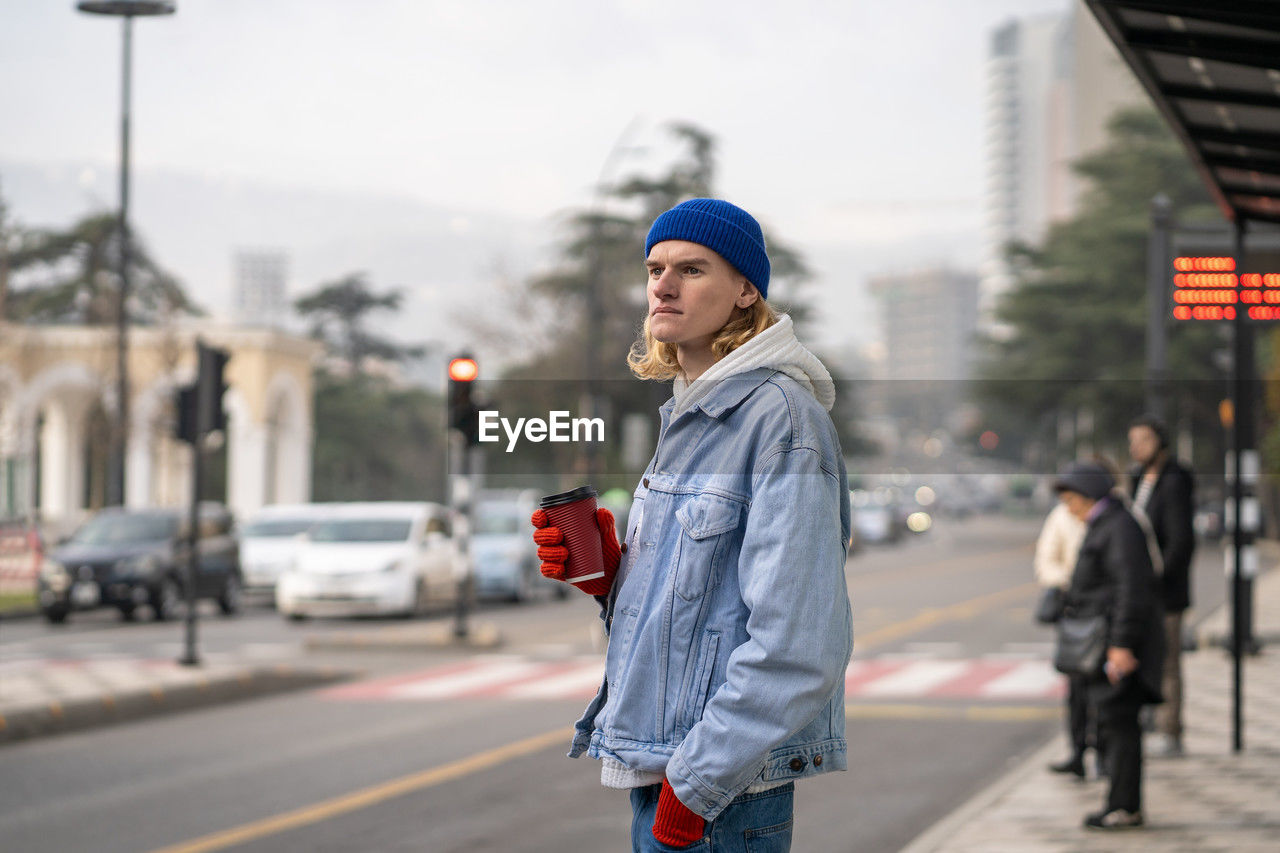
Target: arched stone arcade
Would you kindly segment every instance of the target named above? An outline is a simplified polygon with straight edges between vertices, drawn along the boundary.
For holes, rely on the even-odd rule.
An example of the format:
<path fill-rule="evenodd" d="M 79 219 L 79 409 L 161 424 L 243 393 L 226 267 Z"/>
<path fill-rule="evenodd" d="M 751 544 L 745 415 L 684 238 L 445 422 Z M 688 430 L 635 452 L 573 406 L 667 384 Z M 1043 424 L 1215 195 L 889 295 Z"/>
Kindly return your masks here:
<path fill-rule="evenodd" d="M 133 329 L 130 338 L 130 423 L 126 441 L 125 500 L 132 507 L 179 505 L 190 499 L 190 450 L 172 438 L 174 390 L 194 377 L 196 336 L 233 354 L 227 368 L 227 502 L 236 512 L 247 512 L 269 503 L 309 500 L 312 438 L 311 366 L 318 349 L 312 342 L 276 330 L 203 326 Z M 71 524 L 103 502 L 107 456 L 116 411 L 114 331 L 108 328 L 0 325 L 0 516 L 36 513 L 52 524 Z"/>

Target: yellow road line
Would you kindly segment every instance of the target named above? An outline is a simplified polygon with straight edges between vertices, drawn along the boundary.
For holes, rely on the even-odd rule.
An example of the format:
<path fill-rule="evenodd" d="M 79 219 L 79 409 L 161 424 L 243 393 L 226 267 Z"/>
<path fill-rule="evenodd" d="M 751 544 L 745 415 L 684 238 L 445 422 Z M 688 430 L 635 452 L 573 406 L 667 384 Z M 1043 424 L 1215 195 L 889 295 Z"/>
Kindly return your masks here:
<path fill-rule="evenodd" d="M 1059 708 L 1039 706 L 962 706 L 883 704 L 861 704 L 846 706 L 847 719 L 899 719 L 908 720 L 931 719 L 961 719 L 973 721 L 1002 722 L 1055 719 L 1062 715 Z"/>
<path fill-rule="evenodd" d="M 872 586 L 902 581 L 904 575 L 914 579 L 990 568 L 993 560 L 1018 556 L 1029 556 L 1033 551 L 1033 545 L 1030 543 L 994 551 L 971 554 L 923 563 L 908 568 L 894 567 L 863 573 L 856 570 L 848 573 L 849 585 L 854 592 Z"/>
<path fill-rule="evenodd" d="M 323 821 L 397 797 L 484 770 L 545 748 L 553 744 L 567 742 L 572 735 L 572 729 L 567 727 L 538 735 L 423 771 L 364 788 L 311 805 L 157 850 L 152 853 L 208 853 Z"/>
<path fill-rule="evenodd" d="M 863 635 L 858 635 L 855 628 L 855 654 L 868 648 L 893 641 L 941 623 L 971 618 L 983 612 L 1029 595 L 1039 588 L 1035 582 L 1023 584 L 940 608 L 925 610 L 911 618 L 888 625 Z"/>

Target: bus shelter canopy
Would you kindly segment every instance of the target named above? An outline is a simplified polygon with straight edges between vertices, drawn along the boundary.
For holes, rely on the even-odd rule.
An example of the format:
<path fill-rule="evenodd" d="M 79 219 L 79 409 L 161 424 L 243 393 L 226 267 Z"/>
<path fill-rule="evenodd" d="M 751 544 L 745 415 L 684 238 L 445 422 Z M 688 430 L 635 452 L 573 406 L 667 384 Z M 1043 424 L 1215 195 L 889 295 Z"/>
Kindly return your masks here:
<path fill-rule="evenodd" d="M 1280 222 L 1280 3 L 1263 0 L 1086 0 L 1088 6 L 1184 145 L 1224 215 L 1238 225 L 1248 221 Z"/>

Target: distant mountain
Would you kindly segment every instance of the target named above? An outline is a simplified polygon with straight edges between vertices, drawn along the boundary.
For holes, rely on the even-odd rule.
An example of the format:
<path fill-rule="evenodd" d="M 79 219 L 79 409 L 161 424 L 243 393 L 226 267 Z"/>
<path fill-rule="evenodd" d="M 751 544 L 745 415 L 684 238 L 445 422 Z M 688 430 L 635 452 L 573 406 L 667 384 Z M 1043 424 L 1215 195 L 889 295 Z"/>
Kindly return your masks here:
<path fill-rule="evenodd" d="M 470 306 L 487 306 L 498 268 L 508 277 L 523 278 L 541 262 L 554 223 L 523 220 L 480 210 L 444 209 L 406 197 L 311 190 L 169 171 L 135 170 L 132 182 L 131 220 L 159 262 L 180 277 L 196 301 L 216 316 L 229 317 L 234 299 L 233 258 L 237 249 L 279 249 L 289 255 L 288 290 L 290 298 L 351 271 L 366 271 L 376 289 L 404 288 L 407 296 L 402 313 L 387 323 L 389 333 L 406 341 L 438 340 L 449 346 L 465 343 L 465 333 L 450 320 Z M 89 211 L 115 208 L 118 197 L 116 167 L 98 164 L 37 164 L 0 161 L 0 187 L 14 219 L 29 226 L 64 226 Z"/>
<path fill-rule="evenodd" d="M 382 330 L 406 342 L 438 342 L 437 354 L 462 345 L 485 351 L 457 321 L 459 317 L 488 310 L 500 297 L 496 280 L 520 281 L 552 261 L 558 210 L 549 210 L 545 219 L 528 220 L 500 213 L 439 207 L 405 196 L 336 192 L 274 185 L 174 171 L 136 170 L 133 179 L 132 220 L 156 258 L 183 280 L 196 300 L 217 316 L 228 317 L 233 301 L 233 256 L 237 249 L 280 249 L 289 257 L 288 292 L 293 297 L 351 271 L 366 271 L 376 289 L 403 287 L 407 295 L 403 310 Z M 967 216 L 942 216 L 883 233 L 867 233 L 857 225 L 817 234 L 787 234 L 787 240 L 804 254 L 816 276 L 806 295 L 815 309 L 805 338 L 830 352 L 861 348 L 879 338 L 878 306 L 864 286 L 869 275 L 934 263 L 963 267 L 976 265 L 977 227 Z M 117 174 L 115 165 L 70 163 L 47 165 L 0 160 L 0 188 L 15 219 L 29 225 L 66 225 L 90 210 L 113 209 L 117 202 Z M 637 254 L 637 286 L 644 281 Z"/>

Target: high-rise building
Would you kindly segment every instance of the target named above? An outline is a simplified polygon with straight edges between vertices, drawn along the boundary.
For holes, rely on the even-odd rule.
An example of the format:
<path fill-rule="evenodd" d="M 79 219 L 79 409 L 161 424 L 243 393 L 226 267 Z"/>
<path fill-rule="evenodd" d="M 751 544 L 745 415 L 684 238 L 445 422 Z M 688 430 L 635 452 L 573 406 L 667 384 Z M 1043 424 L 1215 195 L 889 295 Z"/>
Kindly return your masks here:
<path fill-rule="evenodd" d="M 972 273 L 932 267 L 881 275 L 869 279 L 870 290 L 880 303 L 884 357 L 877 386 L 881 393 L 878 407 L 892 417 L 919 423 L 941 424 L 964 399 L 963 382 L 971 377 L 978 318 L 978 277 Z"/>
<path fill-rule="evenodd" d="M 940 267 L 933 267 L 880 275 L 869 279 L 869 288 L 881 305 L 882 335 L 886 357 L 883 376 L 890 380 L 963 380 L 969 378 L 973 357 L 973 338 L 977 328 L 978 279 L 976 275 Z"/>
<path fill-rule="evenodd" d="M 988 62 L 986 109 L 986 175 L 981 292 L 981 318 L 988 325 L 997 299 L 1013 282 L 1004 252 L 1011 242 L 1038 244 L 1051 224 L 1068 218 L 1076 212 L 1081 187 L 1071 164 L 1105 143 L 1107 122 L 1117 108 L 1146 102 L 1140 87 L 1082 1 L 1076 0 L 1065 14 L 1011 20 L 993 31 Z"/>
<path fill-rule="evenodd" d="M 279 250 L 240 250 L 235 257 L 235 296 L 234 311 L 236 321 L 244 325 L 261 326 L 277 326 L 282 324 L 287 315 L 286 284 L 288 261 L 287 254 Z"/>

